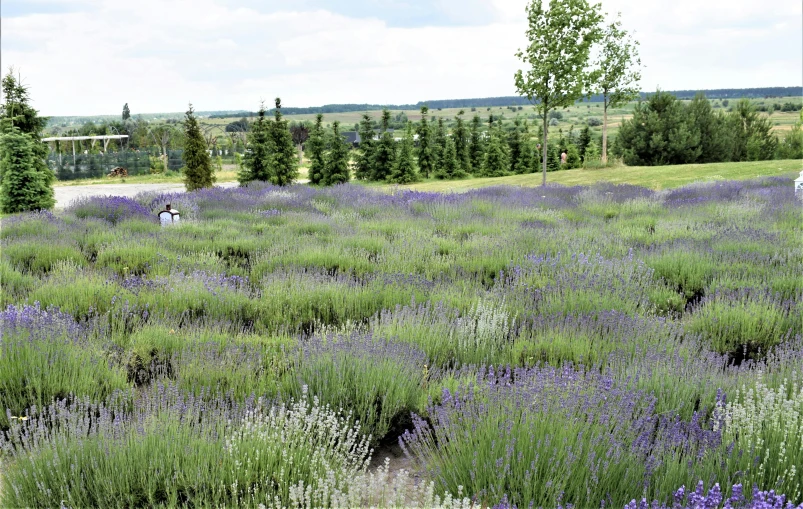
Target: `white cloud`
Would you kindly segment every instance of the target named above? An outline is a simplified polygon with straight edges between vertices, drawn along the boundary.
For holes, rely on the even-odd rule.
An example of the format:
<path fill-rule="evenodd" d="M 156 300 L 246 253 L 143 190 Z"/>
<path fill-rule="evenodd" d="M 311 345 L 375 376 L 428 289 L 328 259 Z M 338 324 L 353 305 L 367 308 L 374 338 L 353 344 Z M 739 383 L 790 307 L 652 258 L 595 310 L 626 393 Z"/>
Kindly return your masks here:
<path fill-rule="evenodd" d="M 127 101 L 134 112 L 182 111 L 190 99 L 198 110 L 256 108 L 260 100 L 281 96 L 286 106 L 303 106 L 345 102 L 403 103 L 429 99 L 515 95 L 512 77 L 519 64 L 513 53 L 526 43 L 524 0 L 496 0 L 462 5 L 458 0 L 435 0 L 440 10 L 455 19 L 474 23 L 446 26 L 391 27 L 378 17 L 356 18 L 323 9 L 262 11 L 230 0 L 141 0 L 137 2 L 89 1 L 73 5 L 73 12 L 14 16 L 2 18 L 2 63 L 20 68 L 37 107 L 46 115 L 85 114 L 116 114 Z M 603 8 L 612 14 L 621 10 L 625 27 L 636 31 L 645 68 L 642 89 L 717 88 L 800 85 L 801 75 L 801 8 L 799 0 L 774 0 L 772 10 L 751 0 L 603 0 Z"/>

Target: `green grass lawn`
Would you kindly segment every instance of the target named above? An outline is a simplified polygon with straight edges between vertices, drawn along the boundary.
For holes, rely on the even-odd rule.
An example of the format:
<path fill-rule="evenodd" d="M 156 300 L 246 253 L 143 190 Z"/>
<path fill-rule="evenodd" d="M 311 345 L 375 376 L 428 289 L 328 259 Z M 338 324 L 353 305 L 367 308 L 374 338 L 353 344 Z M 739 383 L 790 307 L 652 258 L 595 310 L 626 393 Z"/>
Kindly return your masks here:
<path fill-rule="evenodd" d="M 124 179 L 112 178 L 83 179 L 64 181 L 56 181 L 54 186 L 67 186 L 126 183 L 137 184 L 153 184 L 160 183 L 183 184 L 183 176 L 177 172 L 171 172 L 168 174 L 152 174 L 129 176 Z M 237 170 L 235 165 L 223 165 L 223 171 L 215 172 L 216 179 L 216 183 L 233 182 L 237 180 Z M 299 174 L 300 178 L 307 179 L 307 167 L 299 167 Z"/>
<path fill-rule="evenodd" d="M 763 176 L 790 175 L 803 170 L 803 160 L 774 160 L 770 161 L 679 165 L 653 167 L 621 166 L 598 169 L 579 169 L 551 172 L 547 173 L 547 182 L 565 185 L 588 185 L 600 182 L 609 182 L 617 184 L 633 184 L 656 190 L 678 187 L 690 183 L 700 181 L 748 179 Z M 541 185 L 542 179 L 541 173 L 492 178 L 477 178 L 453 181 L 430 180 L 404 187 L 415 190 L 441 192 L 460 191 L 489 186 L 506 185 L 532 187 Z M 382 189 L 391 189 L 397 186 L 381 185 Z"/>

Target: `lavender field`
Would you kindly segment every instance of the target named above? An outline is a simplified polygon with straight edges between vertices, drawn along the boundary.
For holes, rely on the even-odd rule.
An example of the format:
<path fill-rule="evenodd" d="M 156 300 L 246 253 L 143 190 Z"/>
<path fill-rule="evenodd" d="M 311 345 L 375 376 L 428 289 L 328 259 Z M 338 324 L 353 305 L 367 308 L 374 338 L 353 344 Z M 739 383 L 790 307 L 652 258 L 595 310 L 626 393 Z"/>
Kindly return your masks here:
<path fill-rule="evenodd" d="M 0 378 L 0 507 L 207 507 L 784 508 L 803 507 L 803 219 L 789 177 L 692 185 L 662 192 L 626 185 L 531 188 L 495 187 L 455 195 L 402 191 L 389 195 L 346 184 L 325 189 L 263 186 L 124 198 L 87 198 L 58 213 L 19 214 L 2 219 Z M 396 472 L 372 457 L 398 443 L 410 459 L 409 470 Z M 161 228 L 154 214 L 168 203 L 181 212 L 181 225 Z"/>

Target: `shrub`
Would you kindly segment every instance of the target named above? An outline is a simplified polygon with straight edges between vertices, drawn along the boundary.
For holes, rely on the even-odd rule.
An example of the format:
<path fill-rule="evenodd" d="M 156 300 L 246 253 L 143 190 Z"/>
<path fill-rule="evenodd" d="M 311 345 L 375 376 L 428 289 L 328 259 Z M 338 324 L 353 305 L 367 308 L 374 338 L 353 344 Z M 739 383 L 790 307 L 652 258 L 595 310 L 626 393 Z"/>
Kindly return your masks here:
<path fill-rule="evenodd" d="M 587 120 L 587 125 L 591 127 L 595 127 L 600 126 L 602 125 L 602 121 L 600 118 L 594 117 L 589 117 Z"/>
<path fill-rule="evenodd" d="M 66 210 L 81 219 L 88 218 L 104 219 L 114 225 L 125 219 L 136 218 L 150 220 L 155 222 L 156 218 L 149 210 L 133 199 L 119 196 L 110 196 L 102 197 L 97 196 L 79 198 L 70 203 Z"/>

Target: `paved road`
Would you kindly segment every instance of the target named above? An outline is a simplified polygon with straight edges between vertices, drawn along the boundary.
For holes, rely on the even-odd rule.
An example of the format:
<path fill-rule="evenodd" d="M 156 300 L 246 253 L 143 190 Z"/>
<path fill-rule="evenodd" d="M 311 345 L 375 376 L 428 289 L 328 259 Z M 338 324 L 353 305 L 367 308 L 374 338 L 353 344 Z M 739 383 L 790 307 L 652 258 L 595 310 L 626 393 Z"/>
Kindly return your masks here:
<path fill-rule="evenodd" d="M 105 196 L 109 195 L 118 196 L 132 197 L 141 192 L 148 191 L 184 191 L 185 188 L 183 184 L 158 183 L 156 184 L 104 184 L 69 186 L 58 186 L 54 187 L 56 203 L 56 208 L 65 208 L 69 203 L 77 198 L 91 196 Z M 216 185 L 225 188 L 238 187 L 238 182 L 226 182 Z"/>

